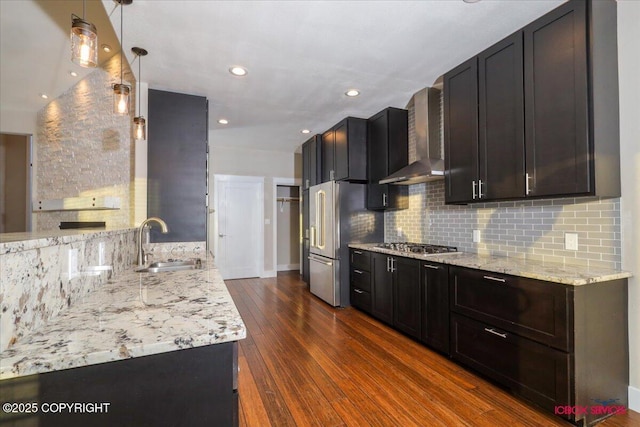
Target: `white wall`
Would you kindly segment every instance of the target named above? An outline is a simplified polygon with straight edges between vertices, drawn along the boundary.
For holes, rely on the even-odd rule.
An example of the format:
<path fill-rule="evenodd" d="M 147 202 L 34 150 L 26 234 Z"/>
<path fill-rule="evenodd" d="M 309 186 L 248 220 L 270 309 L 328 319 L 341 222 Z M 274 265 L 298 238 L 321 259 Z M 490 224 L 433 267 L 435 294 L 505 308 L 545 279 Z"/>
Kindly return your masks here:
<path fill-rule="evenodd" d="M 276 276 L 276 270 L 274 248 L 274 225 L 276 218 L 273 218 L 275 193 L 273 194 L 273 177 L 288 178 L 301 177 L 301 154 L 225 147 L 216 147 L 212 145 L 209 155 L 209 187 L 210 201 L 214 190 L 213 175 L 220 174 L 246 176 L 259 176 L 265 178 L 264 210 L 265 214 L 264 237 L 264 269 L 266 277 Z M 209 141 L 213 144 L 215 140 L 215 130 L 210 130 Z M 213 227 L 209 224 L 209 247 L 213 249 L 213 242 L 211 238 L 211 231 Z M 211 213 L 209 219 L 212 219 Z"/>
<path fill-rule="evenodd" d="M 622 186 L 621 209 L 622 260 L 622 268 L 633 273 L 634 277 L 629 280 L 629 335 L 630 357 L 630 379 L 629 408 L 640 412 L 640 312 L 638 308 L 640 304 L 640 119 L 640 54 L 640 3 L 636 0 L 618 0 L 618 46 L 619 68 L 621 174 Z"/>

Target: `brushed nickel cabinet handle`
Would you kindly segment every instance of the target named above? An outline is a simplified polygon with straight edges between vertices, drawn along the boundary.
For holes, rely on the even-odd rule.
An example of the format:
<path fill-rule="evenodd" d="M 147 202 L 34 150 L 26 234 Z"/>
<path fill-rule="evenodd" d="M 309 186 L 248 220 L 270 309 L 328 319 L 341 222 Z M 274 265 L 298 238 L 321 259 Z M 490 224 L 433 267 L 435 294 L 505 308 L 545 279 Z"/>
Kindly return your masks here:
<path fill-rule="evenodd" d="M 358 270 L 354 269 L 353 272 L 359 274 L 363 274 L 363 271 Z"/>
<path fill-rule="evenodd" d="M 500 333 L 496 331 L 492 328 L 484 328 L 485 331 L 490 333 L 501 337 L 502 338 L 507 338 L 507 334 Z"/>
<path fill-rule="evenodd" d="M 472 182 L 472 198 L 475 200 L 477 196 L 476 195 L 476 185 L 477 185 L 475 180 L 473 181 Z"/>
<path fill-rule="evenodd" d="M 526 186 L 525 195 L 526 195 L 530 194 L 531 190 L 530 185 L 530 179 L 533 177 L 528 173 L 526 173 Z"/>
<path fill-rule="evenodd" d="M 440 267 L 426 264 L 424 264 L 424 267 L 427 268 L 433 269 L 437 270 L 441 268 Z"/>
<path fill-rule="evenodd" d="M 500 278 L 489 276 L 483 276 L 484 279 L 495 281 L 503 283 L 506 283 L 506 280 L 502 278 Z"/>
<path fill-rule="evenodd" d="M 482 180 L 479 180 L 478 183 L 478 198 L 480 199 L 484 197 L 485 197 L 485 193 L 484 195 L 482 191 L 483 184 Z M 485 184 L 486 186 L 486 183 Z"/>
<path fill-rule="evenodd" d="M 362 251 L 354 250 L 353 253 L 361 255 L 359 254 L 363 254 L 363 253 Z"/>
<path fill-rule="evenodd" d="M 362 294 L 365 292 L 359 289 L 355 288 L 354 287 L 354 292 L 359 293 L 357 294 Z"/>

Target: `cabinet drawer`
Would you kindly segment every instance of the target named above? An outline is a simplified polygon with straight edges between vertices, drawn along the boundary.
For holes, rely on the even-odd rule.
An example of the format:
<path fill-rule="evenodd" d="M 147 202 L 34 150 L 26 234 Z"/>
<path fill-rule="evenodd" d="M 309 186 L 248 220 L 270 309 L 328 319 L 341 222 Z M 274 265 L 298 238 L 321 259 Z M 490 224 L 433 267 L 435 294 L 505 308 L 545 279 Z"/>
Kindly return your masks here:
<path fill-rule="evenodd" d="M 515 393 L 553 412 L 555 405 L 569 405 L 570 387 L 569 379 L 570 365 L 570 358 L 569 354 L 551 348 L 463 316 L 451 314 L 451 355 L 454 359 L 475 369 L 509 388 Z"/>
<path fill-rule="evenodd" d="M 371 285 L 370 272 L 353 268 L 351 268 L 351 286 L 370 292 L 371 290 Z"/>
<path fill-rule="evenodd" d="M 361 289 L 352 285 L 351 290 L 351 305 L 358 308 L 367 313 L 371 314 L 372 303 L 371 294 L 370 292 Z"/>
<path fill-rule="evenodd" d="M 572 328 L 572 322 L 569 318 L 570 311 L 570 288 L 564 285 L 483 271 L 455 267 L 450 269 L 451 310 L 486 323 L 565 351 L 571 351 L 573 346 L 572 336 L 569 332 Z"/>
<path fill-rule="evenodd" d="M 366 271 L 370 271 L 370 252 L 362 250 L 356 249 L 350 249 L 351 258 L 351 267 L 357 269 Z"/>

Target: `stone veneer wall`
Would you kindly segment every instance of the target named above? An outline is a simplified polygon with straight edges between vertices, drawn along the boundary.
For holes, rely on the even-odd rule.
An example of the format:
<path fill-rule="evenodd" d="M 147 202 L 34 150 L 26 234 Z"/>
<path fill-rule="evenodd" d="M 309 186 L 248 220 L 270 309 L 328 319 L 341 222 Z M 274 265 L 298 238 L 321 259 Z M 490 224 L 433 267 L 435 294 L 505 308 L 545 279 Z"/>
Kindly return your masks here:
<path fill-rule="evenodd" d="M 133 201 L 134 149 L 131 124 L 134 115 L 135 87 L 131 89 L 130 114 L 124 116 L 113 113 L 113 97 L 112 84 L 120 82 L 120 55 L 115 55 L 110 60 L 39 111 L 37 118 L 37 136 L 35 143 L 37 162 L 36 191 L 33 201 L 83 196 L 115 196 L 120 198 L 121 206 L 120 210 L 70 211 L 40 212 L 34 214 L 33 231 L 57 229 L 60 221 L 106 221 L 108 227 L 127 227 L 134 223 Z M 127 64 L 125 64 L 124 82 L 133 81 Z"/>
<path fill-rule="evenodd" d="M 0 351 L 5 349 L 14 341 L 36 329 L 72 305 L 81 303 L 84 297 L 113 276 L 131 268 L 136 258 L 135 229 L 127 229 L 86 234 L 65 244 L 66 238 L 53 238 L 54 242 L 36 246 L 23 250 L 1 252 L 0 257 Z M 66 270 L 69 249 L 78 249 L 78 275 L 70 279 Z M 105 265 L 112 266 L 112 271 L 91 272 L 89 267 L 98 265 L 99 243 L 105 243 Z"/>
<path fill-rule="evenodd" d="M 385 242 L 406 241 L 456 246 L 467 252 L 524 258 L 578 265 L 621 269 L 620 199 L 586 198 L 571 198 L 525 201 L 487 203 L 460 206 L 444 205 L 444 180 L 409 186 L 409 209 L 385 213 Z M 564 232 L 578 233 L 579 251 L 564 251 Z M 413 131 L 413 111 L 409 110 L 409 162 L 415 160 L 415 135 Z M 481 230 L 481 243 L 473 243 L 472 233 L 474 229 Z"/>

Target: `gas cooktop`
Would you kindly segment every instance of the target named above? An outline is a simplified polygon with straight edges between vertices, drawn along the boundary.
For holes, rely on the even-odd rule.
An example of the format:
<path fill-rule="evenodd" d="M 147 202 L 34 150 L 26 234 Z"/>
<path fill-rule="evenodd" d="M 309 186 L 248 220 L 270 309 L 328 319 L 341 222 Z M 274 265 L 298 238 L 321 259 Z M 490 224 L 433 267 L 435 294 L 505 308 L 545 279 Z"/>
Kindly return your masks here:
<path fill-rule="evenodd" d="M 403 252 L 407 252 L 421 254 L 433 254 L 456 253 L 458 248 L 449 246 L 434 245 L 418 243 L 402 242 L 397 242 L 395 243 L 385 243 L 377 244 L 376 247 L 398 251 Z"/>

